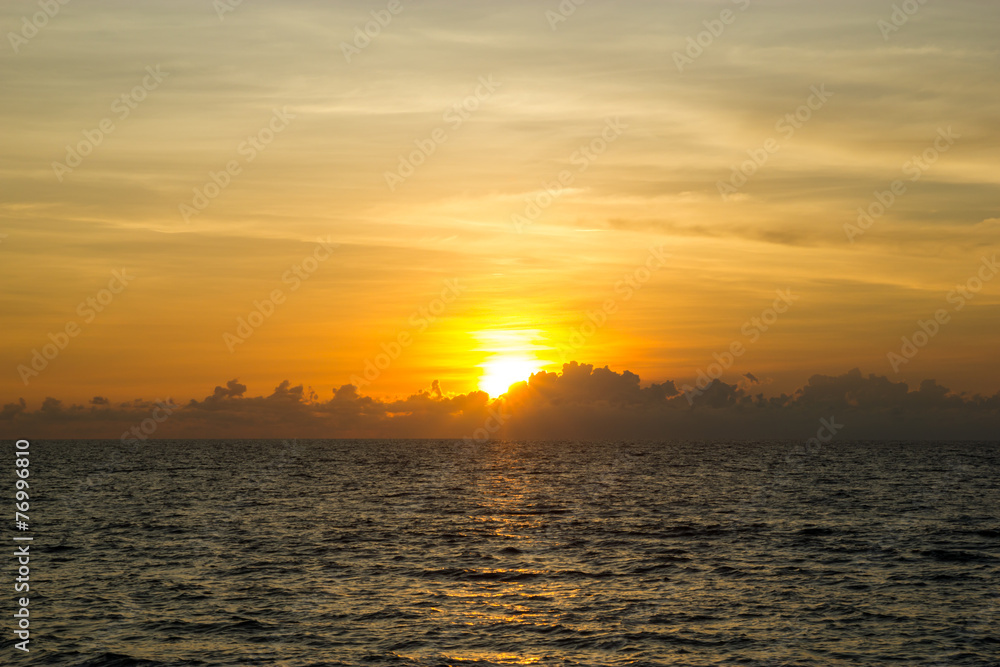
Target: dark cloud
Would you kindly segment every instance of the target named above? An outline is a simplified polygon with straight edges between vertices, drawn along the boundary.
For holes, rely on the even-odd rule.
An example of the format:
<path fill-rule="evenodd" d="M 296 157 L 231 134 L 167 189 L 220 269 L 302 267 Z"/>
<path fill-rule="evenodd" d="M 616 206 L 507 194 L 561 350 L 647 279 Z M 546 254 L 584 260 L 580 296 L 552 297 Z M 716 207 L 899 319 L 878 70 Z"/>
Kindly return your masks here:
<path fill-rule="evenodd" d="M 0 420 L 11 420 L 18 414 L 24 412 L 26 408 L 26 401 L 22 398 L 16 403 L 10 403 L 3 406 L 2 410 L 0 410 Z"/>
<path fill-rule="evenodd" d="M 912 439 L 921 440 L 995 439 L 1000 425 L 1000 393 L 987 397 L 956 394 L 930 378 L 912 390 L 907 384 L 854 369 L 840 376 L 815 375 L 795 393 L 769 397 L 750 393 L 747 387 L 716 380 L 691 400 L 670 381 L 643 386 L 635 373 L 573 362 L 564 365 L 560 373 L 540 372 L 512 387 L 506 396 L 493 400 L 482 391 L 449 396 L 436 381 L 426 390 L 402 399 L 380 399 L 362 395 L 354 385 L 343 385 L 325 400 L 310 389 L 284 380 L 267 396 L 247 396 L 247 387 L 233 379 L 200 401 L 192 400 L 186 405 L 136 399 L 111 408 L 109 399 L 93 400 L 89 408 L 47 397 L 38 410 L 29 411 L 24 401 L 5 405 L 0 413 L 1 429 L 9 437 L 112 438 L 151 417 L 158 420 L 156 438 L 295 437 L 336 438 L 505 438 L 528 439 L 805 439 L 814 434 L 820 419 L 833 419 L 844 426 L 839 439 Z"/>
<path fill-rule="evenodd" d="M 237 379 L 228 381 L 225 388 L 217 386 L 214 391 L 213 395 L 207 399 L 221 400 L 227 398 L 237 398 L 242 396 L 247 390 L 247 386 L 239 383 Z"/>

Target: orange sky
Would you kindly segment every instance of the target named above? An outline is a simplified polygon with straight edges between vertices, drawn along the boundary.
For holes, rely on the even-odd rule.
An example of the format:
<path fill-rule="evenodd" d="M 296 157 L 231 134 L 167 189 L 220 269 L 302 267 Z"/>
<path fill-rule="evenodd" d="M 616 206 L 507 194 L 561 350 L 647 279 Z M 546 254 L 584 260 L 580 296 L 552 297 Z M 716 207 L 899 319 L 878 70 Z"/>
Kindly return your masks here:
<path fill-rule="evenodd" d="M 38 11 L 35 3 L 18 0 L 0 8 L 8 43 L 3 54 L 0 159 L 1 395 L 5 400 L 199 398 L 232 377 L 263 391 L 287 378 L 324 396 L 352 380 L 371 396 L 406 396 L 439 381 L 445 394 L 488 389 L 573 359 L 638 372 L 646 382 L 691 383 L 737 345 L 743 350 L 721 376 L 731 383 L 751 372 L 766 394 L 793 390 L 814 373 L 840 374 L 856 366 L 903 382 L 935 378 L 955 390 L 993 393 L 1000 373 L 996 344 L 1000 289 L 987 263 L 997 252 L 998 5 L 978 2 L 928 3 L 899 27 L 891 23 L 891 3 L 712 2 L 583 4 L 572 15 L 553 18 L 559 3 L 400 3 L 386 20 L 389 3 L 247 2 L 220 17 L 210 2 L 69 3 L 27 39 L 22 18 Z M 915 355 L 895 368 L 888 357 L 941 311 L 948 317 Z M 385 23 L 367 43 L 355 33 L 380 16 Z M 857 226 L 859 206 L 873 214 L 865 229 Z"/>

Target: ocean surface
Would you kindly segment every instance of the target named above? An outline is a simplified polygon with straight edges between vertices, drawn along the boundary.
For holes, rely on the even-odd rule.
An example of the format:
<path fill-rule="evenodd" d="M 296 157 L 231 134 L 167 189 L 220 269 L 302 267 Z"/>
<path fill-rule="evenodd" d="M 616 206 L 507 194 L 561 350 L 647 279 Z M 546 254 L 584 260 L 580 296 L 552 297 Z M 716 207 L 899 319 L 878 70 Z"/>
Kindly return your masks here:
<path fill-rule="evenodd" d="M 32 442 L 31 645 L 27 655 L 13 649 L 10 615 L 15 594 L 5 585 L 2 665 L 280 665 L 975 665 L 1000 665 L 1000 443 L 832 443 L 810 452 L 797 442 L 636 443 L 397 441 L 151 441 L 136 447 L 113 441 L 53 442 Z"/>

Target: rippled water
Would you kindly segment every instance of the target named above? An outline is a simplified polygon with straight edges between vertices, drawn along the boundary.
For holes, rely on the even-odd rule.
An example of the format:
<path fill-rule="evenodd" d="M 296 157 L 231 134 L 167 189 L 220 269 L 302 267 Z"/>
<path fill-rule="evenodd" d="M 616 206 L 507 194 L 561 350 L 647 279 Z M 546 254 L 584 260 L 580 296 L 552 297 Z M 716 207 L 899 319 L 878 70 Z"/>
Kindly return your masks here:
<path fill-rule="evenodd" d="M 473 448 L 453 441 L 205 441 L 155 442 L 134 449 L 115 442 L 33 443 L 32 654 L 13 656 L 17 664 L 90 665 L 455 665 L 488 664 L 633 665 L 997 665 L 1000 652 L 1000 446 L 994 444 L 835 444 L 808 454 L 793 443 L 495 443 Z M 6 629 L 3 653 L 15 654 Z"/>

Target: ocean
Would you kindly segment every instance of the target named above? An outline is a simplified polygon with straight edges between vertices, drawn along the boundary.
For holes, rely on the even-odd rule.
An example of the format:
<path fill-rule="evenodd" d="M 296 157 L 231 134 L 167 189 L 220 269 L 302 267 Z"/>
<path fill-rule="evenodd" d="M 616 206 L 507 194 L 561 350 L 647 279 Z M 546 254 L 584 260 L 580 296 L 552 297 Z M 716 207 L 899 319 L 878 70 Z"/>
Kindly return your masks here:
<path fill-rule="evenodd" d="M 4 624 L 4 664 L 114 666 L 522 665 L 999 665 L 1000 648 L 1000 443 L 831 443 L 818 448 L 790 442 L 653 442 L 267 441 L 151 441 L 133 446 L 114 441 L 32 441 L 31 652 L 15 651 L 10 621 Z"/>

